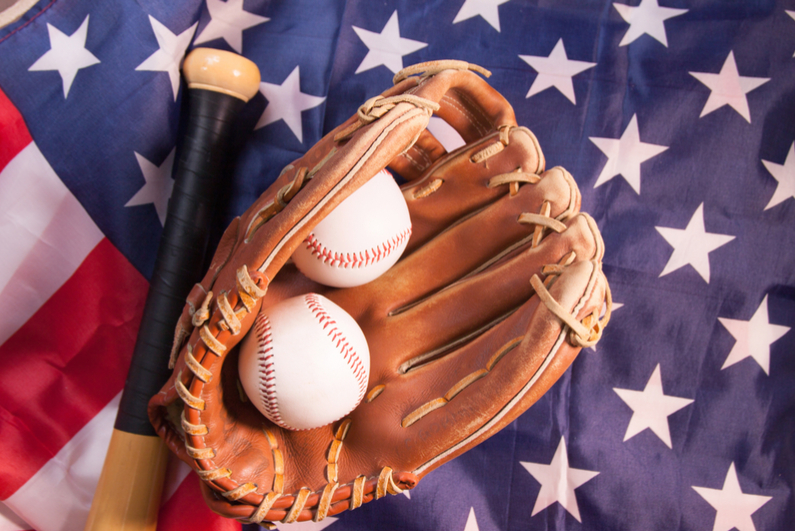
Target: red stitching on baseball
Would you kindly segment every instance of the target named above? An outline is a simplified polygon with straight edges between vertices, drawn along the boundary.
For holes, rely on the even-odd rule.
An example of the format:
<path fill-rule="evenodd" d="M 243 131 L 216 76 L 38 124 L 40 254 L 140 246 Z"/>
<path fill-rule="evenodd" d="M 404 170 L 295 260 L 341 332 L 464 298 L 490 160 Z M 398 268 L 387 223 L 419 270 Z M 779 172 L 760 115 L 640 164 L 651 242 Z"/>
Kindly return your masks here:
<path fill-rule="evenodd" d="M 349 268 L 358 268 L 370 265 L 380 261 L 388 256 L 406 240 L 410 237 L 412 231 L 411 226 L 380 245 L 357 253 L 343 253 L 335 252 L 327 248 L 315 237 L 314 233 L 310 233 L 304 241 L 311 254 L 321 261 L 334 267 Z"/>
<path fill-rule="evenodd" d="M 280 414 L 276 398 L 275 377 L 273 369 L 273 351 L 271 326 L 266 314 L 262 313 L 257 316 L 256 323 L 256 329 L 258 340 L 258 357 L 261 362 L 259 365 L 259 378 L 260 402 L 268 417 L 282 427 L 287 427 L 283 421 Z"/>
<path fill-rule="evenodd" d="M 358 384 L 359 388 L 359 395 L 357 401 L 360 401 L 363 397 L 367 387 L 366 371 L 358 355 L 351 345 L 346 341 L 342 332 L 337 327 L 336 321 L 329 315 L 316 294 L 306 294 L 305 301 L 309 310 L 318 320 L 323 327 L 330 326 L 332 327 L 328 334 L 334 342 L 338 336 L 342 339 L 336 340 L 336 346 L 343 358 L 351 369 Z"/>

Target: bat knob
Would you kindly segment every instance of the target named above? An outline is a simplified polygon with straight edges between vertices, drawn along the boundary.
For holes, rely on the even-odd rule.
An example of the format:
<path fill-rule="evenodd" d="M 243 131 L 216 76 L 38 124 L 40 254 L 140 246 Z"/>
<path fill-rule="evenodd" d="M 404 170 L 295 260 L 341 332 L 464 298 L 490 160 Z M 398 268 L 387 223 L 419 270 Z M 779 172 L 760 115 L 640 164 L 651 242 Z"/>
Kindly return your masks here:
<path fill-rule="evenodd" d="M 190 89 L 201 89 L 224 93 L 242 100 L 246 102 L 257 93 L 261 79 L 258 67 L 251 61 L 237 54 L 221 50 L 206 48 L 196 48 L 188 54 L 183 63 L 183 73 Z"/>

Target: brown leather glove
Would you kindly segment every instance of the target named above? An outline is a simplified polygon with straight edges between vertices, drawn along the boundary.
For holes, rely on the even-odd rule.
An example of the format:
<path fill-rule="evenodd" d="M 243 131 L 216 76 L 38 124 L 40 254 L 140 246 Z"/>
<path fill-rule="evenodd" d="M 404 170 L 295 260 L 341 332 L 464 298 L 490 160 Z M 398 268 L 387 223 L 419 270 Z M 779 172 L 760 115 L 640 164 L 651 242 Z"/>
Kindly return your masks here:
<path fill-rule="evenodd" d="M 204 481 L 204 496 L 214 511 L 246 522 L 316 520 L 414 486 L 424 475 L 494 434 L 533 404 L 565 371 L 582 347 L 596 343 L 609 315 L 609 289 L 601 268 L 603 242 L 593 219 L 580 211 L 580 194 L 573 178 L 560 167 L 544 172 L 544 158 L 534 134 L 516 124 L 512 106 L 465 63 L 448 61 L 413 66 L 396 75 L 396 86 L 363 104 L 358 114 L 327 135 L 303 157 L 285 169 L 273 186 L 226 230 L 207 276 L 192 291 L 175 335 L 175 374 L 150 404 L 150 420 L 175 453 L 192 466 Z M 237 346 L 262 308 L 307 291 L 321 293 L 349 312 L 363 329 L 370 348 L 371 368 L 368 390 L 362 403 L 341 421 L 315 430 L 285 431 L 267 420 L 243 395 L 237 378 Z M 355 288 L 333 289 L 310 282 L 287 260 L 316 224 L 350 193 L 387 165 L 409 181 L 403 188 L 413 223 L 413 234 L 401 261 L 375 281 Z M 467 145 L 449 154 L 425 128 L 433 111 L 459 131 Z M 600 322 L 599 313 L 608 300 L 608 316 Z"/>

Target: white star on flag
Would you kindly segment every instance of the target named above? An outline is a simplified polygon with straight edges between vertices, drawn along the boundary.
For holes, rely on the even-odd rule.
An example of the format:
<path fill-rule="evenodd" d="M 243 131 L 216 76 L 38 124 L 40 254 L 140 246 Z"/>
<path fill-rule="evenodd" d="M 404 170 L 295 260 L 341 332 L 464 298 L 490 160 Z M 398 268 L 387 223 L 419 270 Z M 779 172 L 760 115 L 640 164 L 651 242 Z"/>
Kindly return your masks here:
<path fill-rule="evenodd" d="M 263 23 L 269 21 L 269 18 L 252 13 L 243 10 L 243 0 L 229 0 L 225 2 L 218 0 L 207 0 L 206 3 L 211 19 L 195 40 L 195 44 L 205 43 L 222 37 L 236 53 L 242 53 L 242 32 L 247 29 Z"/>
<path fill-rule="evenodd" d="M 172 150 L 160 166 L 154 164 L 136 152 L 136 158 L 145 180 L 144 186 L 126 203 L 125 207 L 153 204 L 161 224 L 164 225 L 169 201 L 174 183 L 172 172 L 175 154 L 175 149 Z"/>
<path fill-rule="evenodd" d="M 300 73 L 299 66 L 296 66 L 281 85 L 260 82 L 260 91 L 269 102 L 254 129 L 257 129 L 283 119 L 293 133 L 298 138 L 299 142 L 303 142 L 302 123 L 301 115 L 302 111 L 313 108 L 321 104 L 327 98 L 314 96 L 300 92 Z"/>
<path fill-rule="evenodd" d="M 640 194 L 640 184 L 641 164 L 647 160 L 667 150 L 667 146 L 653 144 L 641 142 L 639 135 L 639 129 L 637 115 L 633 115 L 629 123 L 619 139 L 591 137 L 589 138 L 609 159 L 594 184 L 595 188 L 617 176 L 622 176 L 637 194 Z"/>
<path fill-rule="evenodd" d="M 453 21 L 453 25 L 476 16 L 480 16 L 494 28 L 499 32 L 501 31 L 498 10 L 498 6 L 508 2 L 510 0 L 465 0 Z"/>
<path fill-rule="evenodd" d="M 552 462 L 548 465 L 525 462 L 519 463 L 542 485 L 532 511 L 531 517 L 556 502 L 560 503 L 577 521 L 582 522 L 574 490 L 596 476 L 599 472 L 570 468 L 565 441 L 562 437 L 553 457 Z"/>
<path fill-rule="evenodd" d="M 561 37 L 548 57 L 539 56 L 519 55 L 519 57 L 539 73 L 533 82 L 526 96 L 528 98 L 548 88 L 553 87 L 559 91 L 571 102 L 576 104 L 575 95 L 572 80 L 573 76 L 593 67 L 596 63 L 572 60 L 568 59 L 564 46 L 563 40 Z"/>
<path fill-rule="evenodd" d="M 732 462 L 727 473 L 722 489 L 716 489 L 692 486 L 692 488 L 717 511 L 712 531 L 729 531 L 735 528 L 739 531 L 756 531 L 751 515 L 773 498 L 769 496 L 747 494 L 743 493 L 740 486 L 734 463 Z"/>
<path fill-rule="evenodd" d="M 699 117 L 702 117 L 728 104 L 751 124 L 751 119 L 746 94 L 767 82 L 770 78 L 763 78 L 740 76 L 732 50 L 727 58 L 718 74 L 710 73 L 688 72 L 711 90 L 710 95 Z"/>
<path fill-rule="evenodd" d="M 618 46 L 626 46 L 645 34 L 649 35 L 667 47 L 668 45 L 664 22 L 669 19 L 686 13 L 688 9 L 679 9 L 660 7 L 657 0 L 642 0 L 638 6 L 632 6 L 616 3 L 612 4 L 623 19 L 631 25 Z"/>
<path fill-rule="evenodd" d="M 473 507 L 471 507 L 468 516 L 465 526 L 464 531 L 479 531 L 479 527 L 478 525 Z"/>
<path fill-rule="evenodd" d="M 465 145 L 466 143 L 457 131 L 443 119 L 436 116 L 432 116 L 429 121 L 427 128 L 430 133 L 442 144 L 446 151 L 451 152 L 460 147 Z"/>
<path fill-rule="evenodd" d="M 725 369 L 730 366 L 749 357 L 753 358 L 769 376 L 770 350 L 770 345 L 789 331 L 789 327 L 770 323 L 768 313 L 768 296 L 766 296 L 749 321 L 738 320 L 718 317 L 720 322 L 730 333 L 736 341 L 721 369 Z"/>
<path fill-rule="evenodd" d="M 659 276 L 663 276 L 689 264 L 696 270 L 708 284 L 710 277 L 709 253 L 733 240 L 734 236 L 706 232 L 704 221 L 703 206 L 702 202 L 694 213 L 685 229 L 679 229 L 663 227 L 655 227 L 658 232 L 675 248 L 665 267 Z"/>
<path fill-rule="evenodd" d="M 78 71 L 84 68 L 100 63 L 100 60 L 85 48 L 89 19 L 88 14 L 79 28 L 68 36 L 47 22 L 50 44 L 51 48 L 29 67 L 28 71 L 58 71 L 62 79 L 64 98 L 68 97 L 69 91 Z"/>
<path fill-rule="evenodd" d="M 357 74 L 376 67 L 384 65 L 395 74 L 403 68 L 402 56 L 412 53 L 427 46 L 427 43 L 401 37 L 399 27 L 398 12 L 395 10 L 380 33 L 376 33 L 371 31 L 353 26 L 353 29 L 367 47 L 369 51 L 355 72 Z"/>
<path fill-rule="evenodd" d="M 611 310 L 611 312 L 614 312 L 619 309 L 623 307 L 624 305 L 623 303 L 615 302 L 617 301 L 613 300 Z M 606 303 L 603 303 L 603 306 L 599 318 L 602 319 L 606 313 Z"/>
<path fill-rule="evenodd" d="M 793 143 L 789 150 L 783 165 L 764 160 L 761 161 L 765 167 L 778 183 L 776 190 L 765 209 L 769 209 L 790 198 L 795 196 L 795 143 Z"/>
<path fill-rule="evenodd" d="M 171 32 L 168 28 L 149 14 L 150 23 L 159 47 L 156 51 L 137 67 L 135 71 L 143 71 L 166 72 L 169 76 L 175 102 L 178 94 L 180 79 L 180 68 L 182 59 L 196 29 L 198 22 L 193 25 L 178 35 Z"/>
<path fill-rule="evenodd" d="M 690 404 L 694 400 L 664 395 L 662 383 L 660 366 L 658 363 L 643 391 L 615 388 L 613 389 L 618 395 L 633 411 L 628 427 L 623 440 L 625 442 L 636 435 L 648 428 L 664 442 L 668 448 L 672 448 L 672 444 L 668 420 L 668 416 Z"/>

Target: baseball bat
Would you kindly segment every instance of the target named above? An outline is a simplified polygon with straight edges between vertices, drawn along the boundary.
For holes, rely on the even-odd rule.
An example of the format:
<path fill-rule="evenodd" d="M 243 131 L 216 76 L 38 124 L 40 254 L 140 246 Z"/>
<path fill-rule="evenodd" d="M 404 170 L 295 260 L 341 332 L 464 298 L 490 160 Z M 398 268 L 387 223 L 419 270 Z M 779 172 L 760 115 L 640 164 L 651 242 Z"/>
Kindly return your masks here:
<path fill-rule="evenodd" d="M 226 168 L 233 127 L 238 112 L 259 89 L 260 72 L 254 63 L 236 54 L 218 50 L 197 48 L 184 59 L 183 72 L 188 84 L 188 107 L 185 134 L 177 153 L 179 158 L 174 176 L 175 182 L 153 272 L 130 368 L 123 392 L 108 451 L 94 496 L 85 530 L 155 530 L 168 451 L 150 423 L 147 414 L 147 403 L 157 393 L 169 378 L 168 360 L 176 324 L 192 286 L 201 278 L 207 243 L 207 232 L 213 213 L 221 176 Z"/>

